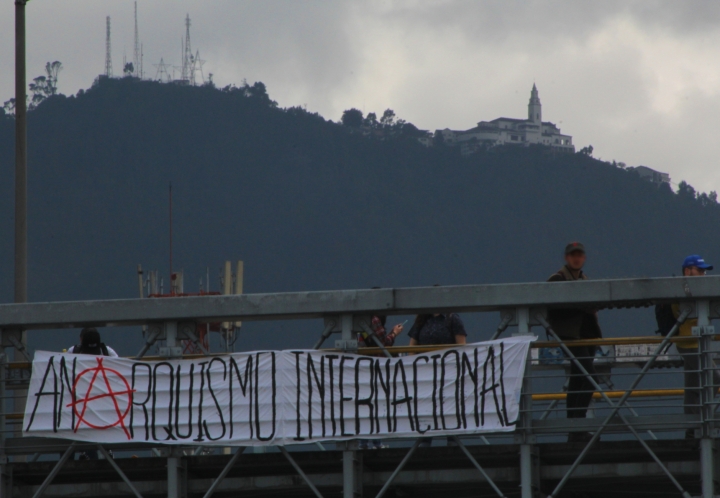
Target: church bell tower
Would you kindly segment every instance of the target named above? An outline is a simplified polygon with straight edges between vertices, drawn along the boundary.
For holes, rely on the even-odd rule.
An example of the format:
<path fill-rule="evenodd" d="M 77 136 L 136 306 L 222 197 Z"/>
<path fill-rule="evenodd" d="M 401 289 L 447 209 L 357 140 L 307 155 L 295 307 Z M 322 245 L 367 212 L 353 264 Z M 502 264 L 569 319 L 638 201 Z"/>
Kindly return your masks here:
<path fill-rule="evenodd" d="M 528 106 L 528 120 L 534 123 L 541 124 L 542 122 L 542 118 L 541 103 L 539 97 L 537 88 L 535 84 L 533 84 L 531 95 Z"/>

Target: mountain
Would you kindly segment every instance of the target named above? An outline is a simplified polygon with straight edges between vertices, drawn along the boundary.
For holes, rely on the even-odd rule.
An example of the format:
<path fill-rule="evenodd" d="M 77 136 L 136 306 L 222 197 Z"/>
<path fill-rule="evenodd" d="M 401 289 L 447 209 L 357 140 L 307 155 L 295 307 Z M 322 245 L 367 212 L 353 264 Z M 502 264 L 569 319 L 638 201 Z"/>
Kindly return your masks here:
<path fill-rule="evenodd" d="M 593 278 L 670 275 L 679 273 L 683 256 L 698 252 L 711 262 L 720 260 L 719 205 L 655 186 L 631 172 L 583 154 L 556 153 L 545 147 L 497 147 L 463 158 L 456 149 L 440 146 L 427 148 L 407 134 L 367 135 L 299 108 L 281 109 L 269 98 L 262 83 L 238 88 L 190 87 L 126 79 L 99 80 L 93 87 L 72 97 L 53 96 L 29 113 L 29 284 L 31 301 L 120 298 L 137 296 L 136 264 L 168 273 L 168 185 L 172 181 L 174 200 L 174 267 L 185 269 L 186 290 L 194 291 L 209 265 L 216 289 L 218 269 L 225 259 L 245 260 L 245 291 L 256 292 L 533 281 L 544 280 L 560 266 L 566 242 L 580 239 L 588 249 L 588 274 Z M 0 118 L 0 202 L 0 301 L 12 301 L 13 120 Z M 245 323 L 238 349 L 310 347 L 322 330 L 319 322 Z M 607 335 L 653 332 L 654 325 L 651 311 L 603 312 L 601 319 Z M 32 347 L 64 348 L 76 342 L 76 331 L 33 333 Z M 107 341 L 127 355 L 141 346 L 138 329 L 105 331 Z M 499 319 L 466 315 L 471 340 L 485 339 Z"/>

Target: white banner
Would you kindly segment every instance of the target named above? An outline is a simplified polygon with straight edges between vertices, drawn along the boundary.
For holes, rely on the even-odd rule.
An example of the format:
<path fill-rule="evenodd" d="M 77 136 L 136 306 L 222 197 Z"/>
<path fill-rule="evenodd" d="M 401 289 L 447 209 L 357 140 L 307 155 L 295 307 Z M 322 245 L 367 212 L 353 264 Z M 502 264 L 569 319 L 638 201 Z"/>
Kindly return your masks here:
<path fill-rule="evenodd" d="M 242 445 L 282 445 L 313 441 L 468 434 L 514 430 L 528 349 L 533 337 L 526 336 L 456 347 L 425 354 L 390 359 L 311 350 L 285 351 L 264 351 L 194 359 L 145 362 L 98 356 L 45 352 L 36 352 L 23 425 L 24 435 L 54 437 L 102 443 L 136 441 L 165 444 Z"/>

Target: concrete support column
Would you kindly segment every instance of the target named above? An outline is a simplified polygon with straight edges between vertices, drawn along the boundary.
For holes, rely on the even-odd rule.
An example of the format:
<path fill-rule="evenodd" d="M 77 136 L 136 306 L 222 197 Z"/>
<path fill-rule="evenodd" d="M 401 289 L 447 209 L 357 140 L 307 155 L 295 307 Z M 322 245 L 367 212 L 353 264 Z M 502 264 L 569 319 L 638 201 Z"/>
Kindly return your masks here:
<path fill-rule="evenodd" d="M 178 322 L 172 321 L 164 323 L 164 326 L 166 345 L 159 348 L 159 355 L 168 358 L 182 358 L 183 348 L 178 336 Z"/>
<path fill-rule="evenodd" d="M 351 443 L 346 443 L 346 447 L 343 452 L 343 498 L 362 498 L 363 494 L 362 469 L 362 453 L 350 448 Z"/>
<path fill-rule="evenodd" d="M 702 433 L 700 443 L 700 459 L 702 490 L 702 498 L 715 498 L 716 480 L 715 468 L 716 464 L 715 425 L 714 421 L 715 413 L 713 401 L 718 387 L 714 381 L 714 365 L 712 341 L 714 334 L 714 328 L 710 326 L 710 303 L 706 300 L 701 300 L 696 303 L 697 325 L 693 330 L 693 335 L 698 336 L 700 373 Z"/>
<path fill-rule="evenodd" d="M 187 473 L 184 460 L 181 449 L 177 447 L 172 447 L 167 458 L 167 484 L 168 498 L 187 498 Z"/>
<path fill-rule="evenodd" d="M 537 449 L 534 445 L 535 437 L 532 433 L 532 414 L 528 412 L 532 406 L 532 401 L 530 377 L 531 361 L 531 350 L 529 350 L 523 384 L 521 403 L 521 414 L 520 425 L 523 429 L 516 434 L 516 441 L 520 443 L 520 464 L 521 498 L 535 498 L 540 490 L 539 459 Z M 518 328 L 517 335 L 530 335 L 530 309 L 524 307 L 516 309 L 516 320 Z"/>
<path fill-rule="evenodd" d="M 354 317 L 350 314 L 345 314 L 340 316 L 341 340 L 336 342 L 336 347 L 339 347 L 347 352 L 356 353 L 358 348 L 357 338 L 357 334 L 354 328 Z"/>
<path fill-rule="evenodd" d="M 7 358 L 3 347 L 0 351 L 0 496 L 12 496 L 12 489 L 11 476 L 9 472 L 8 460 L 5 453 L 6 427 L 6 409 L 7 405 L 6 392 L 7 372 L 6 368 Z"/>

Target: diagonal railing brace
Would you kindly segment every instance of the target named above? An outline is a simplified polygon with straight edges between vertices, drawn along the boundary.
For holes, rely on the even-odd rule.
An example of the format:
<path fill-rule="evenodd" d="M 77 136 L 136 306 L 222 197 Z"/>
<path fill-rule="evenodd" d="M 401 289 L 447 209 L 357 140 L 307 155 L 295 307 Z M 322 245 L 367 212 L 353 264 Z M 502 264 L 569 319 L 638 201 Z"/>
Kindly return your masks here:
<path fill-rule="evenodd" d="M 390 486 L 394 480 L 410 459 L 417 448 L 422 441 L 422 439 L 418 438 L 400 463 L 390 476 L 376 496 L 376 498 L 382 498 L 382 497 Z"/>
<path fill-rule="evenodd" d="M 47 488 L 57 475 L 67 461 L 74 453 L 74 449 L 77 443 L 73 441 L 63 454 L 60 459 L 56 464 L 40 486 L 33 496 L 33 498 L 40 498 L 43 494 Z"/>
<path fill-rule="evenodd" d="M 679 317 L 675 325 L 668 333 L 661 344 L 657 348 L 633 382 L 616 404 L 609 398 L 605 392 L 571 352 L 568 347 L 557 335 L 550 325 L 540 313 L 536 317 L 541 324 L 547 331 L 560 345 L 564 352 L 583 374 L 611 408 L 611 411 L 566 473 L 548 498 L 554 498 L 562 489 L 569 478 L 597 440 L 602 432 L 608 425 L 612 418 L 617 414 L 621 420 L 672 482 L 685 498 L 691 498 L 691 496 L 682 486 L 637 432 L 624 415 L 619 412 L 632 392 L 639 383 L 668 343 L 676 333 L 679 327 L 690 314 L 691 309 L 685 309 Z"/>
<path fill-rule="evenodd" d="M 373 330 L 369 327 L 367 323 L 363 322 L 361 324 L 362 328 L 365 332 L 381 350 L 386 357 L 392 358 L 392 356 L 381 342 Z"/>
<path fill-rule="evenodd" d="M 331 320 L 327 324 L 318 342 L 314 345 L 313 349 L 319 349 L 326 339 L 331 335 L 336 324 L 336 322 Z"/>
<path fill-rule="evenodd" d="M 490 477 L 458 437 L 453 437 L 453 438 L 463 452 L 478 470 L 482 475 L 495 492 L 502 498 L 506 498 L 502 491 L 501 491 Z"/>
<path fill-rule="evenodd" d="M 246 448 L 239 448 L 236 452 L 228 462 L 219 475 L 213 482 L 208 490 L 202 498 L 210 498 L 214 493 L 222 481 L 227 475 L 245 449 Z"/>
<path fill-rule="evenodd" d="M 109 453 L 102 445 L 98 445 L 99 450 L 125 483 L 130 489 L 134 495 L 138 498 L 143 498 L 142 496 L 129 479 L 126 475 L 117 464 L 114 459 Z"/>
<path fill-rule="evenodd" d="M 318 490 L 309 478 L 289 453 L 283 446 L 278 446 L 280 450 L 286 458 L 311 489 L 315 495 L 319 498 L 323 498 L 322 494 Z"/>

